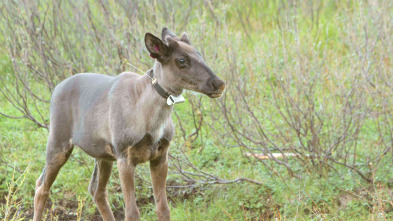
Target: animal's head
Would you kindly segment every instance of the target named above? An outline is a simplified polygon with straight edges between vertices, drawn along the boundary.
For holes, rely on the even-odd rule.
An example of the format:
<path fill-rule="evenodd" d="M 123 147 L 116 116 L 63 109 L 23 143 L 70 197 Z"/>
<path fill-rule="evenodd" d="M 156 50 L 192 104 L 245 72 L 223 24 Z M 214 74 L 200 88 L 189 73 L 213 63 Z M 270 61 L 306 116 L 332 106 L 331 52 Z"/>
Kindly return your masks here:
<path fill-rule="evenodd" d="M 145 38 L 145 44 L 147 49 L 150 53 L 150 56 L 157 59 L 161 64 L 164 75 L 165 81 L 170 83 L 171 89 L 178 90 L 185 89 L 203 93 L 212 98 L 217 98 L 221 96 L 225 86 L 225 82 L 218 77 L 204 61 L 203 59 L 196 49 L 192 47 L 186 33 L 183 33 L 180 39 L 167 28 L 163 28 L 161 36 L 162 40 L 150 33 L 146 33 Z"/>

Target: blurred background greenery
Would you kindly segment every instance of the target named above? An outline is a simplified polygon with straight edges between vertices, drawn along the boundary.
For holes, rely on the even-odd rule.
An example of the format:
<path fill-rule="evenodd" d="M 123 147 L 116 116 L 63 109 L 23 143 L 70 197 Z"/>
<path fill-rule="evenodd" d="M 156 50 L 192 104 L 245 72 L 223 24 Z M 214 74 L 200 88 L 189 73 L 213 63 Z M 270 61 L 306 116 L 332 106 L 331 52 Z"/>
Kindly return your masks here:
<path fill-rule="evenodd" d="M 226 92 L 220 99 L 212 100 L 199 94 L 185 92 L 187 102 L 176 106 L 173 118 L 176 128 L 176 135 L 171 146 L 170 171 L 167 183 L 172 220 L 388 220 L 393 218 L 392 168 L 393 152 L 393 73 L 392 68 L 393 2 L 385 0 L 355 1 L 350 0 L 300 1 L 293 0 L 197 1 L 190 0 L 166 1 L 89 0 L 79 1 L 41 0 L 37 1 L 5 0 L 0 3 L 0 113 L 0 218 L 6 220 L 27 220 L 32 218 L 32 206 L 35 182 L 44 166 L 51 91 L 61 80 L 81 72 L 93 72 L 116 75 L 124 71 L 137 71 L 127 65 L 127 61 L 143 70 L 149 69 L 153 63 L 144 46 L 143 38 L 147 31 L 159 36 L 161 29 L 166 26 L 179 35 L 184 31 L 188 33 L 191 43 L 202 55 L 209 66 L 228 83 Z M 46 210 L 46 220 L 101 220 L 100 216 L 87 190 L 93 167 L 93 159 L 76 148 L 52 187 Z M 137 168 L 137 202 L 143 220 L 156 220 L 155 209 L 148 168 L 146 163 Z M 125 214 L 119 179 L 115 168 L 110 181 L 108 193 L 112 209 L 120 221 Z M 272 153 L 293 154 L 297 157 L 272 157 Z M 262 156 L 270 156 L 269 160 L 261 160 Z"/>

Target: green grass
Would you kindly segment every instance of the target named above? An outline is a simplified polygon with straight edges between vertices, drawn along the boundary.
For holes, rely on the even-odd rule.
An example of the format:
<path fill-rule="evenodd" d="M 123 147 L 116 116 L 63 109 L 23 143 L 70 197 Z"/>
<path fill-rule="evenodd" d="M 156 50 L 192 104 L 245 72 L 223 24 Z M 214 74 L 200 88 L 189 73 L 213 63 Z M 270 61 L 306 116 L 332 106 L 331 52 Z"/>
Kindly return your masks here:
<path fill-rule="evenodd" d="M 370 212 L 373 202 L 377 204 L 379 200 L 391 201 L 388 187 L 380 186 L 375 192 L 362 187 L 358 177 L 352 171 L 347 171 L 342 179 L 332 172 L 327 173 L 325 178 L 315 174 L 309 174 L 300 180 L 292 178 L 285 184 L 282 177 L 286 178 L 286 170 L 276 166 L 277 172 L 282 176 L 273 176 L 272 172 L 267 170 L 257 162 L 250 163 L 242 157 L 239 148 L 226 148 L 207 143 L 202 153 L 198 153 L 197 147 L 186 152 L 197 167 L 223 178 L 232 179 L 238 177 L 247 177 L 265 183 L 261 186 L 247 183 L 210 186 L 206 186 L 194 191 L 182 193 L 174 198 L 170 205 L 173 220 L 252 220 L 266 219 L 274 217 L 286 220 L 312 220 L 316 219 L 353 220 L 379 218 Z M 46 129 L 39 129 L 31 123 L 24 120 L 19 121 L 1 117 L 2 133 L 1 141 L 2 151 L 2 158 L 8 165 L 1 163 L 0 167 L 3 172 L 0 176 L 1 184 L 0 194 L 5 197 L 7 190 L 6 185 L 12 182 L 12 175 L 26 177 L 17 195 L 21 203 L 22 211 L 27 211 L 27 216 L 31 215 L 32 203 L 35 181 L 38 177 L 45 163 L 45 145 L 47 134 Z M 77 148 L 68 162 L 62 169 L 51 190 L 51 197 L 52 211 L 48 211 L 56 217 L 56 213 L 76 214 L 79 198 L 84 202 L 83 214 L 87 219 L 97 213 L 95 206 L 88 194 L 87 189 L 94 163 L 92 159 Z M 150 199 L 150 201 L 139 206 L 144 220 L 155 220 L 154 204 L 152 200 L 152 192 L 150 186 L 144 185 L 137 187 L 137 196 L 138 202 Z M 123 206 L 116 167 L 109 186 L 109 197 L 112 207 L 121 211 Z M 389 178 L 383 175 L 393 173 L 393 169 L 389 166 L 389 162 L 384 162 L 381 172 L 382 181 Z M 345 205 L 340 205 L 346 196 L 351 200 Z M 143 170 L 148 171 L 147 166 L 138 168 L 139 173 Z M 307 172 L 305 168 L 300 167 L 296 170 Z M 387 219 L 392 215 L 386 214 Z M 169 180 L 174 178 L 170 175 Z M 28 173 L 23 171 L 28 169 Z"/>

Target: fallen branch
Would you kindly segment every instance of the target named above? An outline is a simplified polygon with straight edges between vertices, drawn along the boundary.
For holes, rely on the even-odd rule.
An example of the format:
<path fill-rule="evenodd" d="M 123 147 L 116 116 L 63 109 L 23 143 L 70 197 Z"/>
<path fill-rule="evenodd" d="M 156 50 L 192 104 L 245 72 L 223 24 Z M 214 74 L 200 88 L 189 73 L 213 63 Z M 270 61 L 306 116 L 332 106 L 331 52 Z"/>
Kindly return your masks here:
<path fill-rule="evenodd" d="M 246 156 L 251 156 L 258 159 L 263 160 L 267 160 L 277 158 L 281 158 L 296 157 L 300 157 L 300 155 L 299 154 L 291 153 L 273 153 L 265 155 L 261 154 L 251 153 L 246 153 Z"/>

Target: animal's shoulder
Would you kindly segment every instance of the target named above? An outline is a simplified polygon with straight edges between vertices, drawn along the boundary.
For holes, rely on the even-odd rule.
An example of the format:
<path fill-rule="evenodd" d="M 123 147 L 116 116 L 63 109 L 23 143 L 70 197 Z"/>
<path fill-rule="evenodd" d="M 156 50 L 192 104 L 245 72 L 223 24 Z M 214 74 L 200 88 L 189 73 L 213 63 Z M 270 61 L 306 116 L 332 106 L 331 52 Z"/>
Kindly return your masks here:
<path fill-rule="evenodd" d="M 112 79 L 115 77 L 102 74 L 94 73 L 80 73 L 70 77 L 63 81 L 65 83 L 71 82 L 74 81 L 84 82 L 86 81 L 94 83 L 93 82 L 107 81 Z"/>
<path fill-rule="evenodd" d="M 142 75 L 137 74 L 133 72 L 124 72 L 120 73 L 117 77 L 117 78 L 124 79 L 133 79 L 140 78 Z"/>

